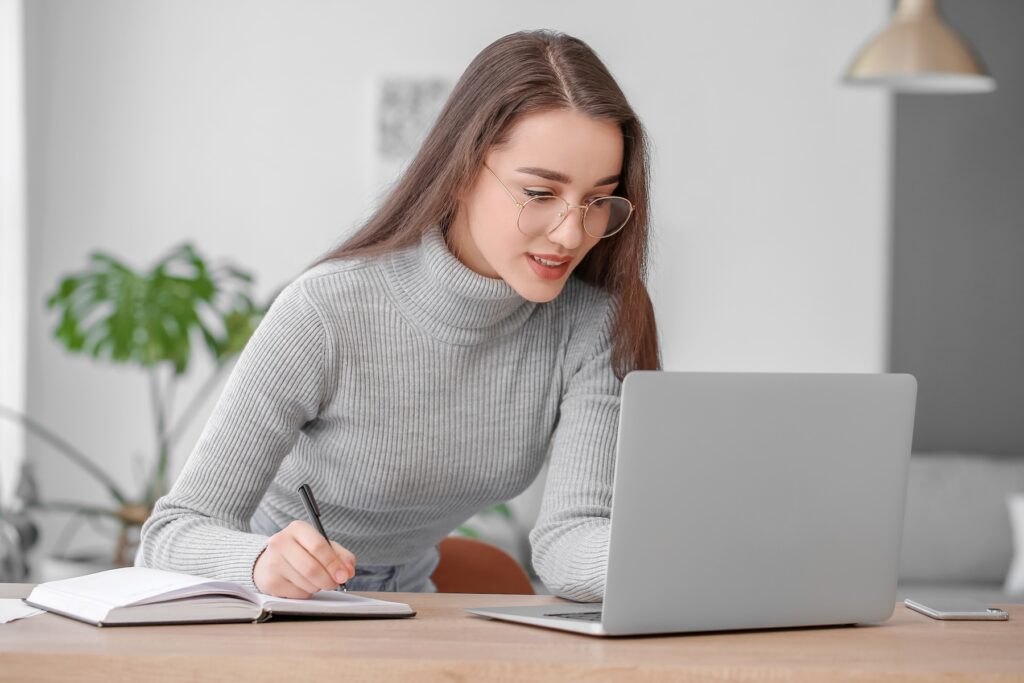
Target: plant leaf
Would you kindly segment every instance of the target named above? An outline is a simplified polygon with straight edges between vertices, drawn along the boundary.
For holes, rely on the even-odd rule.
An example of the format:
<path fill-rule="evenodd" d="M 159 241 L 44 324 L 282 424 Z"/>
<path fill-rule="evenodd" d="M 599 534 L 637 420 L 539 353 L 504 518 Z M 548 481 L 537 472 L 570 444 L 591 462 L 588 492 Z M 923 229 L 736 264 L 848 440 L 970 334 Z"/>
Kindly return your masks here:
<path fill-rule="evenodd" d="M 89 254 L 89 266 L 85 271 L 65 276 L 46 301 L 48 308 L 56 308 L 60 315 L 52 334 L 69 351 L 116 363 L 131 363 L 147 368 L 163 363 L 169 364 L 177 375 L 185 374 L 191 362 L 194 335 L 199 336 L 215 361 L 220 365 L 240 353 L 262 318 L 264 311 L 255 306 L 249 291 L 253 276 L 231 265 L 212 270 L 192 244 L 185 243 L 168 252 L 148 273 L 137 273 L 113 256 L 100 251 Z"/>

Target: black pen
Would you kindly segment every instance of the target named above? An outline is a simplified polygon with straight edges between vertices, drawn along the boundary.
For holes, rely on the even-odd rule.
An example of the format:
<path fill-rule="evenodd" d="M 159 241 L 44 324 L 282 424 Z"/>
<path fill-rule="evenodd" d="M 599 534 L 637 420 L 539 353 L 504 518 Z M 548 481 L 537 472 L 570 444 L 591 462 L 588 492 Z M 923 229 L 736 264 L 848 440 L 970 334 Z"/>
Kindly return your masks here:
<path fill-rule="evenodd" d="M 330 543 L 330 541 L 322 525 L 320 518 L 319 509 L 313 494 L 311 487 L 307 484 L 302 484 L 298 489 L 301 496 L 308 515 L 321 535 Z M 347 592 L 347 583 L 343 583 L 339 585 L 340 590 Z"/>

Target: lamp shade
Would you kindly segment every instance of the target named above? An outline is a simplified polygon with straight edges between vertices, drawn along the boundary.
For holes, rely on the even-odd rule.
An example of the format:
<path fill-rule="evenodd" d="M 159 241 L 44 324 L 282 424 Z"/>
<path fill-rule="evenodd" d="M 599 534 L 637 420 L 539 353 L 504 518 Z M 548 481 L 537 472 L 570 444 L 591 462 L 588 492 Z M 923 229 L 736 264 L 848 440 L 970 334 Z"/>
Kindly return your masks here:
<path fill-rule="evenodd" d="M 900 0 L 890 24 L 870 40 L 854 60 L 844 77 L 844 82 L 855 85 L 880 85 L 896 91 L 919 93 L 969 93 L 988 92 L 996 89 L 996 83 L 971 48 L 939 15 L 934 0 Z"/>

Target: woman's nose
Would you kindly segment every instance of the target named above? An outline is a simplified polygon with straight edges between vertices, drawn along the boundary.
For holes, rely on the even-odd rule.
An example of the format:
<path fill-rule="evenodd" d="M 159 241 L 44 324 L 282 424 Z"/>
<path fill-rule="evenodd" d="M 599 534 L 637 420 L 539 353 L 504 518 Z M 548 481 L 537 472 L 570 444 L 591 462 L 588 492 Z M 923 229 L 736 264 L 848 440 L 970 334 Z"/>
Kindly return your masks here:
<path fill-rule="evenodd" d="M 568 214 L 563 218 L 561 222 L 548 236 L 553 242 L 558 243 L 568 250 L 573 250 L 579 247 L 583 240 L 585 235 L 585 231 L 583 227 L 583 214 L 585 207 L 579 206 L 574 206 L 569 208 Z"/>

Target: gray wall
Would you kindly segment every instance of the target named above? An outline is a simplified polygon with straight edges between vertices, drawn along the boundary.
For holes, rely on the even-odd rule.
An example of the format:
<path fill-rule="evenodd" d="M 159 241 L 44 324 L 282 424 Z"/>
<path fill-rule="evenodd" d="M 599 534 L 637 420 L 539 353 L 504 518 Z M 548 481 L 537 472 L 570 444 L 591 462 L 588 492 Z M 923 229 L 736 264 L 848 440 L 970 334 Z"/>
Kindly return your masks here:
<path fill-rule="evenodd" d="M 996 92 L 980 95 L 900 95 L 896 97 L 893 207 L 894 245 L 891 369 L 913 373 L 920 380 L 914 447 L 917 451 L 951 450 L 1024 455 L 1024 39 L 1024 3 L 1014 0 L 940 2 L 942 14 L 975 46 L 999 84 Z"/>

